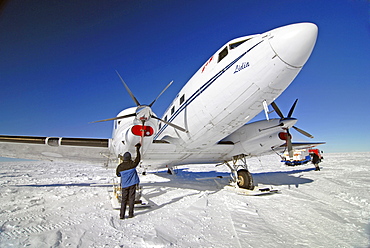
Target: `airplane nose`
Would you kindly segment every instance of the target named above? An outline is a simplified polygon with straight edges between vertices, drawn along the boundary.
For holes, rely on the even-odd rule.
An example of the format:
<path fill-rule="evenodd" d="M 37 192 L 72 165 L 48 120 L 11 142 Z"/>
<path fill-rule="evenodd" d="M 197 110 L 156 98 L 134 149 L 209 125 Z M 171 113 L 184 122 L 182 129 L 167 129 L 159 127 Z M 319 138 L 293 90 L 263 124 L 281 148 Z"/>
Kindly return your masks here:
<path fill-rule="evenodd" d="M 282 61 L 291 66 L 296 67 L 301 67 L 305 64 L 309 57 L 311 53 L 316 42 L 318 32 L 318 28 L 315 24 L 311 23 L 298 23 L 290 25 L 281 27 L 270 31 L 270 37 L 269 41 L 272 48 L 277 55 Z"/>

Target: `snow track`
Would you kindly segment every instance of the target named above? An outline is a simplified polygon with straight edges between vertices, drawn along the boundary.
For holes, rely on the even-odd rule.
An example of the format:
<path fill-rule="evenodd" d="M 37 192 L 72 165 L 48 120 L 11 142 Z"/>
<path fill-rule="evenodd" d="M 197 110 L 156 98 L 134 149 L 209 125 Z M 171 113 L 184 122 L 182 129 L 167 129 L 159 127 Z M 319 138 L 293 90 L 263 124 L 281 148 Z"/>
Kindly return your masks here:
<path fill-rule="evenodd" d="M 20 238 L 20 236 L 24 235 L 26 236 L 34 234 L 38 234 L 57 229 L 65 228 L 66 226 L 77 225 L 75 224 L 79 224 L 83 221 L 73 220 L 65 220 L 67 221 L 62 221 L 58 223 L 52 224 L 54 223 L 46 224 L 42 224 L 36 225 L 20 228 L 18 228 L 9 232 L 8 230 L 1 234 L 7 237 L 16 239 Z"/>
<path fill-rule="evenodd" d="M 370 196 L 368 192 L 370 184 L 370 153 L 353 153 L 351 154 L 326 154 L 320 173 L 315 171 L 312 165 L 289 167 L 282 165 L 276 157 L 262 157 L 262 164 L 252 159 L 249 163 L 255 182 L 262 186 L 269 186 L 281 190 L 281 194 L 276 194 L 261 196 L 245 196 L 223 189 L 228 180 L 228 168 L 218 167 L 216 172 L 213 165 L 197 165 L 180 167 L 176 176 L 170 176 L 165 171 L 153 172 L 141 178 L 143 193 L 148 201 L 152 204 L 152 208 L 136 209 L 134 219 L 119 220 L 119 211 L 112 209 L 108 197 L 109 184 L 114 174 L 114 169 L 107 169 L 94 166 L 45 162 L 8 162 L 0 163 L 0 248 L 17 247 L 236 247 L 369 247 Z M 224 179 L 212 180 L 195 180 L 199 178 L 209 178 L 223 175 Z M 90 185 L 101 185 L 98 187 L 90 187 Z"/>

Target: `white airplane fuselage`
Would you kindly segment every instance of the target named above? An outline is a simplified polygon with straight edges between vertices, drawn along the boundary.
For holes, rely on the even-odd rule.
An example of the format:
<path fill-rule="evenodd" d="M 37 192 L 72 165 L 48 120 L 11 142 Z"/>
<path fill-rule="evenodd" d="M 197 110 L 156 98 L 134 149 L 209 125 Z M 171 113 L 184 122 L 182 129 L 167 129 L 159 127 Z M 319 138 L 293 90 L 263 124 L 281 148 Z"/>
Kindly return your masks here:
<path fill-rule="evenodd" d="M 154 141 L 168 142 L 176 152 L 185 154 L 181 159 L 175 158 L 171 161 L 158 161 L 159 164 L 165 163 L 170 164 L 205 162 L 201 155 L 202 151 L 206 151 L 227 137 L 232 137 L 234 146 L 227 149 L 218 155 L 212 155 L 212 161 L 208 158 L 208 162 L 214 162 L 227 160 L 240 153 L 253 154 L 253 149 L 247 146 L 249 136 L 254 136 L 251 132 L 243 138 L 238 134 L 249 129 L 243 126 L 263 110 L 263 102 L 270 104 L 288 87 L 300 71 L 312 52 L 317 36 L 317 26 L 311 23 L 300 23 L 281 27 L 261 34 L 242 37 L 230 41 L 220 48 L 192 77 L 180 91 L 161 119 L 185 128 L 188 132 L 183 132 L 153 118 L 147 121 L 145 126 L 151 126 L 153 130 L 153 135 L 146 135 L 141 137 L 132 133 L 131 129 L 132 125 L 141 125 L 137 118 L 133 117 L 122 120 L 116 120 L 111 145 L 111 151 L 117 155 L 129 151 L 134 152 L 134 145 L 138 142 L 143 142 L 143 157 L 145 162 L 145 153 Z M 132 113 L 134 109 L 128 109 L 121 112 L 118 116 Z M 266 126 L 273 125 L 266 120 Z M 257 130 L 255 136 L 260 135 Z M 156 160 L 152 156 L 151 161 Z"/>

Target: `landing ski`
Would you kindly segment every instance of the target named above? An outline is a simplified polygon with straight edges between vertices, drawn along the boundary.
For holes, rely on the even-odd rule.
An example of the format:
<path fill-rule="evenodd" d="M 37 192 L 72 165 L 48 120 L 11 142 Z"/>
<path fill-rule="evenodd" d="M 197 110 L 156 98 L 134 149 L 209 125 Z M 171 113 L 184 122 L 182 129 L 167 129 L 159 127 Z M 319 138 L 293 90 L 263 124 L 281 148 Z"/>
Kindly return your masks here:
<path fill-rule="evenodd" d="M 227 185 L 223 188 L 229 191 L 232 191 L 242 195 L 253 196 L 269 195 L 274 194 L 281 193 L 280 190 L 274 189 L 267 187 L 261 187 L 255 186 L 253 190 L 243 189 L 245 188 L 236 187 L 229 185 Z"/>

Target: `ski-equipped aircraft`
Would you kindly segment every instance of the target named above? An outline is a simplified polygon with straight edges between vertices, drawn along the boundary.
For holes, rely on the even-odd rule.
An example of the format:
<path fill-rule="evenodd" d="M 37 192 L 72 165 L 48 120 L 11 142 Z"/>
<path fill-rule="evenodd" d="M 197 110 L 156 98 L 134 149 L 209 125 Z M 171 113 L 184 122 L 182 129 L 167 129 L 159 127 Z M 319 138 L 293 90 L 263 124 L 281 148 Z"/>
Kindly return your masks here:
<path fill-rule="evenodd" d="M 314 47 L 317 37 L 318 29 L 316 25 L 311 23 L 298 23 L 277 28 L 264 33 L 246 36 L 234 39 L 222 46 L 204 63 L 179 92 L 161 118 L 152 111 L 152 106 L 163 92 L 169 87 L 172 82 L 164 89 L 154 101 L 149 104 L 140 103 L 119 74 L 117 74 L 136 105 L 121 112 L 115 117 L 103 121 L 114 121 L 112 139 L 21 136 L 0 135 L 0 156 L 41 160 L 69 161 L 99 163 L 116 160 L 122 154 L 128 151 L 135 155 L 135 144 L 141 142 L 142 164 L 157 168 L 188 164 L 225 163 L 231 170 L 232 179 L 236 185 L 249 189 L 253 188 L 252 178 L 247 167 L 246 158 L 284 150 L 293 151 L 293 147 L 311 147 L 322 143 L 318 142 L 296 143 L 291 141 L 290 128 L 294 128 L 304 135 L 313 138 L 310 134 L 294 126 L 297 121 L 292 115 L 297 102 L 294 103 L 287 116 L 284 116 L 274 101 L 292 82 L 307 61 Z M 249 122 L 262 111 L 266 111 L 266 120 Z M 281 118 L 269 119 L 269 104 Z"/>

